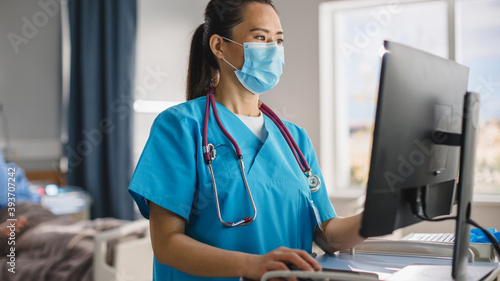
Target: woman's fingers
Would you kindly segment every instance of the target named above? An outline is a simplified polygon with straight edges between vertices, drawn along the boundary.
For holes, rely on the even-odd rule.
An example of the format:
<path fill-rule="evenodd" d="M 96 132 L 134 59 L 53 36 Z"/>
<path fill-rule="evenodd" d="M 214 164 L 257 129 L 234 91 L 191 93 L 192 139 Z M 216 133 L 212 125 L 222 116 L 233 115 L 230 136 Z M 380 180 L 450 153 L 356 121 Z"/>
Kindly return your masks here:
<path fill-rule="evenodd" d="M 269 271 L 277 271 L 275 270 L 285 271 L 289 270 L 289 265 L 291 264 L 303 271 L 319 271 L 322 269 L 318 262 L 305 251 L 281 247 L 264 255 L 256 257 L 250 266 L 247 278 L 248 277 L 256 279 L 260 279 L 262 275 Z M 289 277 L 285 280 L 292 281 L 297 281 L 297 278 Z"/>
<path fill-rule="evenodd" d="M 280 262 L 281 266 L 275 270 L 289 270 L 288 264 L 292 264 L 296 267 L 303 271 L 318 271 L 322 269 L 318 262 L 313 258 L 306 252 L 302 250 L 293 249 L 285 248 L 280 248 L 275 250 L 274 257 Z M 289 277 L 285 280 L 292 281 L 297 281 L 297 278 Z"/>
<path fill-rule="evenodd" d="M 306 251 L 300 250 L 299 253 L 302 257 L 305 260 L 311 265 L 314 271 L 321 271 L 322 269 L 322 268 L 318 261 L 315 259 L 309 254 Z"/>
<path fill-rule="evenodd" d="M 297 267 L 301 270 L 306 271 L 318 271 L 322 270 L 322 269 L 318 262 L 305 251 L 301 250 L 285 248 L 279 248 L 278 251 L 279 256 L 279 260 L 280 260 L 286 263 L 291 263 Z"/>
<path fill-rule="evenodd" d="M 267 271 L 273 271 L 277 270 L 281 271 L 285 271 L 289 270 L 288 268 L 283 262 L 279 261 L 273 261 L 272 264 L 272 269 Z M 281 281 L 284 279 L 280 278 L 273 278 L 269 280 L 272 281 Z M 286 278 L 287 281 L 299 281 L 295 278 L 294 278 L 288 277 L 290 278 Z"/>

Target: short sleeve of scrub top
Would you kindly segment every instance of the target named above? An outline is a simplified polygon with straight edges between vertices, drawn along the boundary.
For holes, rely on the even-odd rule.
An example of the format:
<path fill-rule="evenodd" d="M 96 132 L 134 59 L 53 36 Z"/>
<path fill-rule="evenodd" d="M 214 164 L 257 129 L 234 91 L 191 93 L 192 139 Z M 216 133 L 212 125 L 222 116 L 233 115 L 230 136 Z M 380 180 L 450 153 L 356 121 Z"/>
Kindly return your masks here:
<path fill-rule="evenodd" d="M 174 110 L 168 110 L 161 113 L 155 120 L 152 126 L 149 138 L 142 153 L 129 186 L 129 192 L 136 202 L 142 215 L 149 220 L 149 207 L 146 203 L 146 199 L 188 220 L 197 183 L 196 164 L 195 138 L 198 134 L 193 132 L 200 129 L 189 122 Z"/>

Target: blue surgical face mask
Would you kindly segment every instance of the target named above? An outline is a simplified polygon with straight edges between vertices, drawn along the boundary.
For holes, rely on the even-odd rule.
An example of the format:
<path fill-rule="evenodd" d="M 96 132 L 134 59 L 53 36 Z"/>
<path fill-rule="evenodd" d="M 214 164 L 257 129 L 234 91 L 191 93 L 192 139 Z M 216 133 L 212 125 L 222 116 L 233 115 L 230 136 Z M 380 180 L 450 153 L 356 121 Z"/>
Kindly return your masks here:
<path fill-rule="evenodd" d="M 244 63 L 242 69 L 240 70 L 235 67 L 225 59 L 223 57 L 223 60 L 235 69 L 236 76 L 240 82 L 246 89 L 255 94 L 259 94 L 273 88 L 279 81 L 284 63 L 284 47 L 277 44 L 277 42 L 264 43 L 258 42 L 250 42 L 242 44 L 236 42 L 230 39 L 223 37 L 224 39 L 244 47 Z"/>

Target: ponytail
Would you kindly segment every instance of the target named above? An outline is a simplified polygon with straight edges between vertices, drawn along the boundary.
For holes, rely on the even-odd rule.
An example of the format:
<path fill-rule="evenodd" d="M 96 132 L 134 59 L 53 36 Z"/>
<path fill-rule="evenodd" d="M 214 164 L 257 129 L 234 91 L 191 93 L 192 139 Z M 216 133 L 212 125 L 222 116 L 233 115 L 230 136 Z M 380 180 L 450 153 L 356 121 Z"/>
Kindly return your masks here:
<path fill-rule="evenodd" d="M 209 42 L 212 35 L 217 34 L 224 37 L 232 38 L 232 31 L 235 26 L 243 21 L 244 9 L 248 3 L 257 2 L 271 5 L 274 8 L 271 0 L 242 0 L 238 1 L 230 0 L 211 0 L 206 7 L 204 18 L 205 22 L 198 27 L 195 31 L 192 38 L 187 79 L 187 86 L 186 99 L 191 100 L 204 95 L 212 88 L 216 87 L 218 82 L 219 68 L 218 62 L 210 47 Z"/>
<path fill-rule="evenodd" d="M 211 88 L 215 86 L 213 82 L 215 73 L 218 68 L 217 62 L 211 62 L 216 59 L 211 53 L 210 48 L 205 35 L 204 24 L 201 24 L 195 31 L 192 39 L 189 62 L 187 82 L 187 94 L 186 99 L 191 100 L 203 95 Z M 215 65 L 216 69 L 212 69 Z"/>

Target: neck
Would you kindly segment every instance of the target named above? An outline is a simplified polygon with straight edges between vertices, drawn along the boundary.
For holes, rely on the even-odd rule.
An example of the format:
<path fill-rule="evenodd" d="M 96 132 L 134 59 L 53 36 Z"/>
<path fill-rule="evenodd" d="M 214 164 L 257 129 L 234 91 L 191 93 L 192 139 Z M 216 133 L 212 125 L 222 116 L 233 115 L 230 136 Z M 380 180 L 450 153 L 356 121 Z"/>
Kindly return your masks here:
<path fill-rule="evenodd" d="M 215 100 L 224 106 L 232 112 L 236 114 L 253 117 L 257 117 L 260 115 L 259 106 L 259 97 L 247 91 L 242 85 L 239 85 L 224 83 L 222 79 L 217 86 L 215 90 Z"/>

